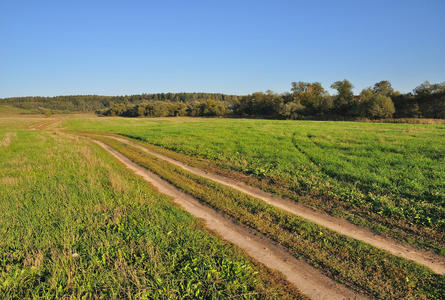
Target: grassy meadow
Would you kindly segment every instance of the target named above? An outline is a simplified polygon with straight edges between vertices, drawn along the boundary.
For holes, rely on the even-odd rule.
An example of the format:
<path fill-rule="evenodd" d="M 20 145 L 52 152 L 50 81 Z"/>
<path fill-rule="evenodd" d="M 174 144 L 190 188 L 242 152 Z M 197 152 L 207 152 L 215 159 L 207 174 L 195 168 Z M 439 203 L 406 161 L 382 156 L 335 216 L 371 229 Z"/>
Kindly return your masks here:
<path fill-rule="evenodd" d="M 97 118 L 85 120 L 70 120 L 63 125 L 70 129 L 94 132 L 111 132 L 144 141 L 156 150 L 193 165 L 204 167 L 233 176 L 248 175 L 242 178 L 249 183 L 313 207 L 347 219 L 357 224 L 445 255 L 445 125 L 435 124 L 397 124 L 334 122 L 288 121 L 266 120 L 170 118 L 158 119 Z"/>
<path fill-rule="evenodd" d="M 104 142 L 136 163 L 152 171 L 204 203 L 239 223 L 252 227 L 287 248 L 290 254 L 309 263 L 326 275 L 357 291 L 379 299 L 443 299 L 445 295 L 445 277 L 417 264 L 340 234 L 267 204 L 258 199 L 191 173 L 124 143 L 105 137 L 109 134 L 117 134 L 132 138 L 148 148 L 193 166 L 228 176 L 350 221 L 378 232 L 445 256 L 445 124 L 398 124 L 190 118 L 101 118 L 90 115 L 58 116 L 58 120 L 20 114 L 20 110 L 0 108 L 0 298 L 62 298 L 85 299 L 95 298 L 162 299 L 305 299 L 302 295 L 280 275 L 261 266 L 238 249 L 205 230 L 203 224 L 178 207 L 167 197 L 158 193 L 148 184 L 125 168 L 99 146 L 78 135 L 89 135 Z M 44 130 L 28 130 L 30 126 L 47 121 Z"/>
<path fill-rule="evenodd" d="M 41 119 L 17 118 L 2 118 L 0 125 L 0 299 L 186 299 L 301 299 L 305 298 L 279 274 L 269 271 L 251 259 L 238 249 L 224 242 L 203 228 L 202 223 L 175 205 L 170 198 L 158 193 L 148 184 L 121 165 L 100 147 L 89 141 L 63 133 L 26 129 Z"/>

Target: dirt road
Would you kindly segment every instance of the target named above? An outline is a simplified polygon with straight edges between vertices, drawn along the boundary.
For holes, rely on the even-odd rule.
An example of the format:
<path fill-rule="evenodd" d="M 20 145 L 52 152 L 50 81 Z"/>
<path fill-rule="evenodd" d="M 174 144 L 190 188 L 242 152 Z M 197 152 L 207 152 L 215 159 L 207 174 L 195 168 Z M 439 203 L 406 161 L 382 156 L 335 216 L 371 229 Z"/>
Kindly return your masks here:
<path fill-rule="evenodd" d="M 172 185 L 163 180 L 153 173 L 137 165 L 124 156 L 102 142 L 91 139 L 110 153 L 129 168 L 159 189 L 159 192 L 171 196 L 174 200 L 186 210 L 195 216 L 205 220 L 208 228 L 216 232 L 225 239 L 237 245 L 246 251 L 249 255 L 265 265 L 281 272 L 306 295 L 313 299 L 369 299 L 368 297 L 361 295 L 334 281 L 303 261 L 298 260 L 292 256 L 283 248 L 254 230 L 237 224 L 219 214 L 207 206 L 200 204 L 198 200 L 182 192 Z"/>
<path fill-rule="evenodd" d="M 241 182 L 215 174 L 211 174 L 199 169 L 184 164 L 173 159 L 150 150 L 129 140 L 122 138 L 110 136 L 110 137 L 133 146 L 159 158 L 163 159 L 197 175 L 210 179 L 260 199 L 270 204 L 295 214 L 301 217 L 342 234 L 370 244 L 376 247 L 387 251 L 392 254 L 414 261 L 429 268 L 433 271 L 439 274 L 445 274 L 445 257 L 440 256 L 430 252 L 418 250 L 411 246 L 402 244 L 399 242 L 376 234 L 367 229 L 359 227 L 345 220 L 333 217 L 323 212 L 318 212 L 299 204 L 273 195 L 256 188 L 246 185 Z"/>
<path fill-rule="evenodd" d="M 58 119 L 51 119 L 51 120 L 43 122 L 30 126 L 28 129 L 33 130 L 40 130 L 47 126 L 56 122 L 60 120 Z"/>

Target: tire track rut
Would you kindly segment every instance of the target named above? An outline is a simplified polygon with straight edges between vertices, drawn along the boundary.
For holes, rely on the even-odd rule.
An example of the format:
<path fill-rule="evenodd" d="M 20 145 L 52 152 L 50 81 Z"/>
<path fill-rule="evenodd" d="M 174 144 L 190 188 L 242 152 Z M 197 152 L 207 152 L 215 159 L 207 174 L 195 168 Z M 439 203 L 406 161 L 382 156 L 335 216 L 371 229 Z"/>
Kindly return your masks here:
<path fill-rule="evenodd" d="M 126 157 L 111 147 L 99 141 L 90 138 L 89 139 L 102 147 L 122 163 L 156 187 L 162 193 L 172 197 L 174 201 L 194 216 L 205 220 L 208 228 L 217 233 L 225 239 L 235 244 L 246 251 L 249 255 L 268 267 L 279 271 L 285 275 L 288 281 L 296 285 L 302 293 L 313 299 L 371 299 L 366 296 L 359 294 L 343 285 L 336 282 L 305 262 L 297 259 L 289 254 L 284 247 L 277 244 L 257 231 L 235 223 L 208 207 L 200 203 L 196 198 L 184 193 L 171 184 L 163 180 L 158 176 L 142 167 L 134 163 Z M 123 139 L 122 140 L 132 143 L 133 142 Z"/>
<path fill-rule="evenodd" d="M 416 262 L 429 268 L 437 274 L 445 275 L 445 257 L 440 256 L 430 252 L 417 249 L 409 245 L 403 244 L 395 240 L 375 234 L 368 229 L 357 226 L 343 219 L 333 217 L 323 212 L 319 212 L 297 203 L 273 195 L 235 180 L 219 175 L 209 173 L 197 168 L 186 165 L 171 158 L 148 149 L 127 139 L 113 136 L 107 136 L 121 142 L 129 144 L 141 150 L 178 166 L 197 175 L 210 179 L 260 199 L 270 204 L 318 224 L 339 233 L 367 243 L 373 246 L 384 250 L 394 255 L 402 257 Z"/>

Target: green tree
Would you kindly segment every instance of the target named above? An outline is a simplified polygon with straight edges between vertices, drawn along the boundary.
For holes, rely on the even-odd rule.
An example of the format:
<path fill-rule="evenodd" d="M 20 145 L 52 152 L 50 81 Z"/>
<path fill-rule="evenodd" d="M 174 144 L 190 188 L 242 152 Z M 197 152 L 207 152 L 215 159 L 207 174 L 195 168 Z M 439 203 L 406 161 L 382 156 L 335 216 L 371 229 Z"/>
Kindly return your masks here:
<path fill-rule="evenodd" d="M 187 114 L 187 105 L 185 103 L 181 102 L 176 102 L 178 103 L 173 103 L 173 115 L 176 116 L 186 116 Z"/>
<path fill-rule="evenodd" d="M 167 103 L 163 101 L 150 101 L 150 102 L 146 107 L 146 113 L 148 116 L 155 117 L 164 117 L 168 116 L 169 112 L 168 110 Z"/>
<path fill-rule="evenodd" d="M 321 83 L 317 82 L 311 83 L 298 81 L 300 82 L 292 82 L 292 86 L 291 90 L 295 99 L 298 99 L 301 105 L 305 106 L 305 112 L 307 115 L 311 115 L 324 112 L 328 106 L 329 101 L 326 100 L 329 98 L 328 92 L 322 87 Z"/>
<path fill-rule="evenodd" d="M 389 118 L 393 116 L 395 112 L 394 104 L 390 97 L 386 96 L 382 93 L 374 92 L 374 89 L 368 89 L 363 89 L 360 95 L 359 115 L 363 117 L 367 117 L 373 119 Z"/>
<path fill-rule="evenodd" d="M 414 94 L 414 98 L 422 115 L 422 117 L 427 118 L 445 118 L 445 82 L 437 84 L 431 84 L 427 81 L 426 81 L 417 87 L 413 90 Z"/>
<path fill-rule="evenodd" d="M 429 96 L 433 94 L 444 93 L 445 91 L 445 82 L 437 84 L 430 84 L 429 81 L 426 81 L 420 85 L 413 90 L 414 94 L 416 97 L 420 97 Z"/>
<path fill-rule="evenodd" d="M 213 107 L 212 108 L 212 115 L 217 116 L 225 116 L 231 114 L 232 111 L 231 110 L 228 103 L 224 101 L 216 101 Z"/>
<path fill-rule="evenodd" d="M 266 93 L 258 92 L 245 96 L 240 99 L 236 105 L 235 113 L 241 115 L 274 116 L 278 116 L 281 107 L 283 103 L 283 98 L 278 94 L 270 90 L 267 90 Z"/>
<path fill-rule="evenodd" d="M 187 111 L 187 115 L 194 117 L 201 116 L 202 114 L 201 110 L 202 106 L 202 103 L 199 101 L 192 101 L 188 106 Z"/>
<path fill-rule="evenodd" d="M 371 88 L 366 88 L 368 89 L 363 89 L 361 93 L 360 94 L 360 102 L 359 107 L 357 111 L 359 116 L 362 117 L 368 117 L 368 113 L 370 101 L 374 96 L 375 98 L 375 94 Z"/>
<path fill-rule="evenodd" d="M 344 79 L 343 81 L 335 81 L 330 87 L 337 90 L 337 94 L 333 98 L 333 106 L 334 112 L 340 115 L 345 116 L 349 116 L 353 114 L 354 109 L 356 105 L 356 100 L 354 99 L 354 95 L 352 90 L 354 87 L 348 80 Z"/>
<path fill-rule="evenodd" d="M 143 106 L 138 106 L 137 109 L 137 116 L 144 116 L 145 114 L 145 107 Z"/>
<path fill-rule="evenodd" d="M 378 94 L 370 100 L 369 112 L 369 116 L 372 118 L 388 118 L 392 117 L 395 112 L 394 104 L 393 103 L 390 97 L 382 95 L 383 94 Z"/>
<path fill-rule="evenodd" d="M 287 103 L 282 106 L 280 111 L 280 115 L 288 119 L 298 119 L 299 117 L 302 113 L 304 109 L 304 106 L 300 104 L 299 100 L 296 101 Z"/>
<path fill-rule="evenodd" d="M 379 94 L 390 97 L 394 95 L 394 90 L 392 87 L 390 82 L 388 81 L 381 81 L 379 82 L 374 84 L 373 91 L 374 93 Z"/>
<path fill-rule="evenodd" d="M 126 111 L 126 107 L 125 104 L 121 103 L 120 103 L 112 106 L 109 110 L 109 111 L 108 115 L 113 116 L 120 116 Z"/>

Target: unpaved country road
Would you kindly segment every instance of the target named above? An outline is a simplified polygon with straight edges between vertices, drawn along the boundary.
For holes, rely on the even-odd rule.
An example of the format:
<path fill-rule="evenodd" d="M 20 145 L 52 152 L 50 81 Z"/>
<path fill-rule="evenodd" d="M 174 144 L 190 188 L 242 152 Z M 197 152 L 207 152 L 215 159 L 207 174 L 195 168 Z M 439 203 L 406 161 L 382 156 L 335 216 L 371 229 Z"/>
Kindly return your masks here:
<path fill-rule="evenodd" d="M 262 200 L 270 204 L 280 208 L 325 227 L 342 234 L 370 244 L 378 248 L 385 250 L 394 255 L 402 257 L 416 262 L 429 268 L 436 273 L 445 275 L 445 257 L 440 256 L 433 253 L 416 249 L 412 246 L 401 244 L 400 242 L 376 234 L 367 229 L 359 227 L 345 220 L 333 217 L 325 213 L 315 211 L 307 207 L 285 199 L 274 196 L 271 194 L 223 176 L 208 173 L 202 170 L 184 164 L 166 156 L 150 150 L 138 144 L 126 139 L 112 136 L 107 136 L 122 142 L 129 144 L 150 154 L 167 161 L 195 174 L 212 180 L 233 188 Z"/>
<path fill-rule="evenodd" d="M 368 297 L 361 295 L 334 281 L 303 261 L 298 260 L 292 256 L 283 248 L 254 230 L 236 224 L 222 216 L 207 206 L 200 204 L 198 200 L 178 190 L 177 188 L 163 180 L 153 173 L 137 165 L 121 154 L 105 144 L 90 138 L 94 142 L 101 146 L 129 168 L 156 187 L 162 193 L 171 196 L 174 200 L 186 210 L 195 216 L 205 220 L 208 228 L 216 232 L 225 239 L 235 244 L 246 251 L 249 255 L 268 267 L 279 271 L 285 275 L 288 281 L 296 285 L 302 293 L 313 299 L 369 299 Z"/>
<path fill-rule="evenodd" d="M 31 130 L 40 130 L 49 125 L 59 121 L 59 119 L 51 119 L 51 120 L 43 122 L 30 126 L 29 127 L 28 129 Z"/>

